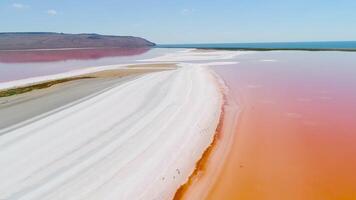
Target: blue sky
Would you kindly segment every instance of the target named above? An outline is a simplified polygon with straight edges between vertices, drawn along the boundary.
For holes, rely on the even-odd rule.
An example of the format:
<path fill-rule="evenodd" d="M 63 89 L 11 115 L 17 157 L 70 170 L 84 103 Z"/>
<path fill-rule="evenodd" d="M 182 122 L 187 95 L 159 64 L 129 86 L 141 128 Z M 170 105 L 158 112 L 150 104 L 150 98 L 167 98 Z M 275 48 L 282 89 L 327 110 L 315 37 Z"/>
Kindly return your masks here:
<path fill-rule="evenodd" d="M 92 33 L 141 36 L 157 43 L 205 43 L 228 42 L 264 42 L 287 41 L 314 41 L 337 40 L 356 40 L 356 0 L 350 0 L 139 0 L 26 0 L 20 1 L 0 0 L 0 32 L 27 31 L 44 31 L 74 33 Z"/>

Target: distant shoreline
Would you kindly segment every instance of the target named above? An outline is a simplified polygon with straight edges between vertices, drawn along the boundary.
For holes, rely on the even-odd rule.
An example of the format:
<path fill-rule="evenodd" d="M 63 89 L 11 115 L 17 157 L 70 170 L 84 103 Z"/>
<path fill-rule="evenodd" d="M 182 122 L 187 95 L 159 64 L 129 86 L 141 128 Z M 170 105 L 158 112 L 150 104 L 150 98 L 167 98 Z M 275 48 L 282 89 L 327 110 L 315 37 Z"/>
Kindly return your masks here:
<path fill-rule="evenodd" d="M 279 42 L 257 43 L 207 43 L 185 44 L 159 44 L 154 48 L 193 48 L 198 49 L 219 50 L 239 50 L 244 51 L 242 50 L 249 51 L 343 51 L 352 52 L 356 51 L 356 41 L 326 41 L 322 42 Z"/>
<path fill-rule="evenodd" d="M 236 50 L 247 51 L 334 51 L 351 52 L 356 52 L 356 49 L 317 49 L 309 48 L 311 49 L 305 48 L 306 49 L 297 48 L 293 49 L 285 48 L 198 48 L 196 49 L 211 50 L 233 50 L 238 51 Z"/>
<path fill-rule="evenodd" d="M 209 50 L 221 50 L 240 51 L 333 51 L 352 52 L 356 52 L 356 48 L 348 49 L 343 49 L 323 48 L 228 48 L 208 47 L 163 47 L 157 46 L 153 48 L 157 48 L 180 49 L 190 49 Z"/>

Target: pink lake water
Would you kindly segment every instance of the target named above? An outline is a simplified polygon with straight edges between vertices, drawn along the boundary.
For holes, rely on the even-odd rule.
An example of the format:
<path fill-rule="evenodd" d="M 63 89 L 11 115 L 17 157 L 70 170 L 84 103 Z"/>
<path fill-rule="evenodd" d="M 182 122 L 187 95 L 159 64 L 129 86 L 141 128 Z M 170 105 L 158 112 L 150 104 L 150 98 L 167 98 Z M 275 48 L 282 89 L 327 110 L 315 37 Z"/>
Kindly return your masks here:
<path fill-rule="evenodd" d="M 346 200 L 356 199 L 356 53 L 348 52 L 317 52 L 287 51 L 285 52 L 259 52 L 255 54 L 241 56 L 235 60 L 241 63 L 235 65 L 215 67 L 214 70 L 224 79 L 231 90 L 236 100 L 243 109 L 240 117 L 232 147 L 222 171 L 212 190 L 209 192 L 209 199 L 275 200 L 279 199 L 298 200 Z"/>
<path fill-rule="evenodd" d="M 14 51 L 0 51 L 0 82 L 4 82 L 38 76 L 49 75 L 84 68 L 117 64 L 138 63 L 138 60 L 156 57 L 175 50 L 138 48 L 125 49 L 113 48 L 102 48 L 98 49 L 70 49 L 60 50 Z"/>

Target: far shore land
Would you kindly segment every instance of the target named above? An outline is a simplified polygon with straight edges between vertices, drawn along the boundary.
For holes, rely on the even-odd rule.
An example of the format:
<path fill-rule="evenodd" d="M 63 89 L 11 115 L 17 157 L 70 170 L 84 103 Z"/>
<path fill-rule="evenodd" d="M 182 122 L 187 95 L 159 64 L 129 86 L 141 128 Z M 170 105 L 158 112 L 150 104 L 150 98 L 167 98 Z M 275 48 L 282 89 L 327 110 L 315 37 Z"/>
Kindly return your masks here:
<path fill-rule="evenodd" d="M 307 41 L 305 42 L 263 42 L 255 43 L 251 42 L 243 43 L 206 43 L 184 44 L 166 44 L 158 45 L 155 47 L 162 48 L 186 48 L 207 49 L 220 50 L 258 51 L 352 51 L 352 52 L 356 51 L 356 41 Z"/>
<path fill-rule="evenodd" d="M 304 48 L 267 48 L 197 48 L 200 49 L 204 49 L 217 50 L 221 50 L 242 51 L 334 51 L 351 52 L 356 52 L 356 49 L 322 49 Z"/>
<path fill-rule="evenodd" d="M 158 48 L 162 48 L 187 49 L 209 50 L 220 50 L 239 51 L 332 51 L 351 52 L 356 52 L 356 48 L 347 48 L 343 49 L 335 48 L 324 48 L 326 49 L 320 48 L 213 48 L 209 47 L 205 48 L 201 47 L 192 48 L 184 47 L 155 47 Z"/>

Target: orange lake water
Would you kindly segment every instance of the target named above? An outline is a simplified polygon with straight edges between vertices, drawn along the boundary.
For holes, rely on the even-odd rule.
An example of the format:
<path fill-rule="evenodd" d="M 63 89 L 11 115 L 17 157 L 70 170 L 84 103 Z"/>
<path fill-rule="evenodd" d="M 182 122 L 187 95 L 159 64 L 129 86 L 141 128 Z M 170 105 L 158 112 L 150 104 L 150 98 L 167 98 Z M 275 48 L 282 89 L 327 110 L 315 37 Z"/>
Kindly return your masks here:
<path fill-rule="evenodd" d="M 242 108 L 232 147 L 222 171 L 209 194 L 208 199 L 278 200 L 331 200 L 356 199 L 356 53 L 344 52 L 316 52 L 289 51 L 285 52 L 259 52 L 255 54 L 243 55 L 236 59 L 240 64 L 214 67 L 214 69 L 224 80 L 230 89 L 237 102 Z"/>

